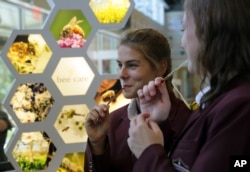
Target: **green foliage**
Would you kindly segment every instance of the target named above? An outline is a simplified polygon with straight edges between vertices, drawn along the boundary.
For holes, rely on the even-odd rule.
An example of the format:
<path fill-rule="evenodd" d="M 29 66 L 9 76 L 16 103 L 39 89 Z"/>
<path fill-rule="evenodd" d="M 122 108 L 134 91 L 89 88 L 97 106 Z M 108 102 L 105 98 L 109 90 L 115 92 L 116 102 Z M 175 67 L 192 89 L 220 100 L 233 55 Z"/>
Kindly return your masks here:
<path fill-rule="evenodd" d="M 2 103 L 4 99 L 8 94 L 11 86 L 14 79 L 12 75 L 9 70 L 5 64 L 2 59 L 2 56 L 0 59 L 0 99 L 1 103 Z"/>

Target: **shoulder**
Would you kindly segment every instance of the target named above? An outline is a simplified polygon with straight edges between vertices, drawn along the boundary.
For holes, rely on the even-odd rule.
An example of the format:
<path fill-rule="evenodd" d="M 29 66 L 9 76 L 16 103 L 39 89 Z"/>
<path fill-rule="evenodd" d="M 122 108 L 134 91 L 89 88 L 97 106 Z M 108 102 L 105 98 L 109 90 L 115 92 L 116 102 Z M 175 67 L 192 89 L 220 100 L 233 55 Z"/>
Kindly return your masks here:
<path fill-rule="evenodd" d="M 215 100 L 215 104 L 218 104 L 224 107 L 224 108 L 228 108 L 237 106 L 250 105 L 250 96 L 249 92 L 250 88 L 250 82 L 244 81 L 239 81 L 228 90 L 219 97 L 218 96 L 217 103 Z"/>
<path fill-rule="evenodd" d="M 242 81 L 239 82 L 233 85 L 233 86 L 222 94 L 206 109 L 204 109 L 203 114 L 207 114 L 209 121 L 215 124 L 217 124 L 221 126 L 226 122 L 224 121 L 236 123 L 237 122 L 239 126 L 247 121 L 249 124 L 250 120 L 250 94 L 248 93 L 250 89 L 250 82 Z"/>

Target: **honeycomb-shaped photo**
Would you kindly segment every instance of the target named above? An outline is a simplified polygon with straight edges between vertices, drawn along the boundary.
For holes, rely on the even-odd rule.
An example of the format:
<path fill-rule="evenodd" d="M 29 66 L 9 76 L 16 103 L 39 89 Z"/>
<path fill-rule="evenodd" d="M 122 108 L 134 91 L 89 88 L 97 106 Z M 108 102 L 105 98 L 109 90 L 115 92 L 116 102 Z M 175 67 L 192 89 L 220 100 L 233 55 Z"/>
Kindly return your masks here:
<path fill-rule="evenodd" d="M 41 170 L 47 169 L 56 152 L 56 148 L 53 143 L 50 137 L 45 132 L 41 131 L 35 131 L 33 132 L 25 132 L 21 134 L 21 136 L 15 145 L 15 146 L 12 152 L 12 155 L 22 170 L 24 172 L 36 171 Z"/>
<path fill-rule="evenodd" d="M 90 0 L 89 3 L 90 7 L 95 15 L 99 22 L 103 24 L 108 24 L 121 23 L 126 15 L 131 4 L 129 0 Z"/>
<path fill-rule="evenodd" d="M 57 171 L 58 172 L 84 172 L 84 152 L 75 152 L 73 153 L 69 153 L 65 155 L 60 164 L 60 166 Z"/>
<path fill-rule="evenodd" d="M 81 104 L 77 105 L 64 105 L 54 125 L 57 131 L 64 141 L 64 142 L 68 144 L 71 143 L 86 142 L 87 138 L 87 135 L 85 129 L 85 121 L 87 114 L 89 110 L 86 104 Z"/>
<path fill-rule="evenodd" d="M 22 124 L 23 123 L 30 123 L 43 121 L 47 116 L 54 103 L 54 100 L 51 94 L 43 83 L 25 83 L 19 85 L 16 90 L 10 101 L 10 105 L 12 109 Z"/>
<path fill-rule="evenodd" d="M 59 10 L 54 19 L 50 27 L 50 30 L 60 48 L 80 48 L 84 47 L 85 44 L 90 33 L 92 28 L 88 20 L 82 12 L 81 10 Z"/>
<path fill-rule="evenodd" d="M 98 104 L 109 104 L 110 107 L 109 110 L 111 112 L 129 103 L 130 101 L 130 99 L 125 98 L 122 92 L 122 88 L 119 79 L 105 79 L 101 81 L 101 82 L 94 98 L 97 105 Z"/>
<path fill-rule="evenodd" d="M 94 73 L 87 62 L 84 57 L 62 57 L 56 67 L 53 74 L 52 75 L 52 79 L 60 91 L 61 91 L 62 95 L 66 96 L 85 95 L 89 88 L 95 75 Z"/>
<path fill-rule="evenodd" d="M 17 35 L 16 38 L 9 48 L 7 53 L 7 57 L 8 57 L 11 63 L 19 74 L 21 74 L 43 73 L 43 72 L 47 65 L 52 55 L 52 51 L 51 50 L 45 41 L 41 34 L 29 34 L 25 35 Z"/>

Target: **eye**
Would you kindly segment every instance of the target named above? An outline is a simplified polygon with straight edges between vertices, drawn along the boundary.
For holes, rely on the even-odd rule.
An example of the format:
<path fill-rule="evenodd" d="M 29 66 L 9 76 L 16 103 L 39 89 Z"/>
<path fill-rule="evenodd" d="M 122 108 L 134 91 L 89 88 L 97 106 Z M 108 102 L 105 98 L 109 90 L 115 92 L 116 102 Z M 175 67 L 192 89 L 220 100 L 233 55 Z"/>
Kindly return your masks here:
<path fill-rule="evenodd" d="M 117 65 L 120 70 L 122 66 L 123 65 L 119 62 L 117 62 Z"/>
<path fill-rule="evenodd" d="M 127 66 L 130 68 L 134 69 L 134 68 L 138 67 L 138 65 L 134 63 L 129 63 Z"/>

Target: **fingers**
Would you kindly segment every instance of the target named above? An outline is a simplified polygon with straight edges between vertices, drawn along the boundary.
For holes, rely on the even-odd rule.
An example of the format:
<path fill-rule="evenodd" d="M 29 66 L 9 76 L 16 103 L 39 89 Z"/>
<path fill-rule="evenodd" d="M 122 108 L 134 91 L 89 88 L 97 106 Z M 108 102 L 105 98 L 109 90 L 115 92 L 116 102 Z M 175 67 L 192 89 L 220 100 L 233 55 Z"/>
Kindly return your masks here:
<path fill-rule="evenodd" d="M 155 132 L 160 132 L 161 131 L 159 127 L 156 122 L 152 121 L 154 120 L 149 120 L 148 123 L 149 127 Z"/>
<path fill-rule="evenodd" d="M 157 78 L 154 79 L 156 80 L 151 81 L 150 80 L 148 84 L 143 86 L 143 88 L 138 90 L 137 92 L 138 96 L 140 99 L 144 99 L 148 101 L 152 99 L 157 93 L 158 92 L 166 94 L 167 90 L 166 87 L 165 82 L 161 82 L 163 81 L 161 77 L 157 77 Z"/>
<path fill-rule="evenodd" d="M 90 110 L 87 116 L 87 121 L 92 121 L 92 122 L 94 121 L 96 123 L 100 122 L 101 119 L 106 117 L 107 116 L 109 112 L 108 111 L 109 106 L 105 105 L 106 104 L 103 104 L 96 106 Z"/>
<path fill-rule="evenodd" d="M 145 114 L 141 114 L 131 119 L 130 124 L 129 132 L 129 136 L 132 136 L 133 131 L 136 130 L 137 127 L 141 125 L 145 125 L 150 117 L 150 114 L 146 113 Z"/>

